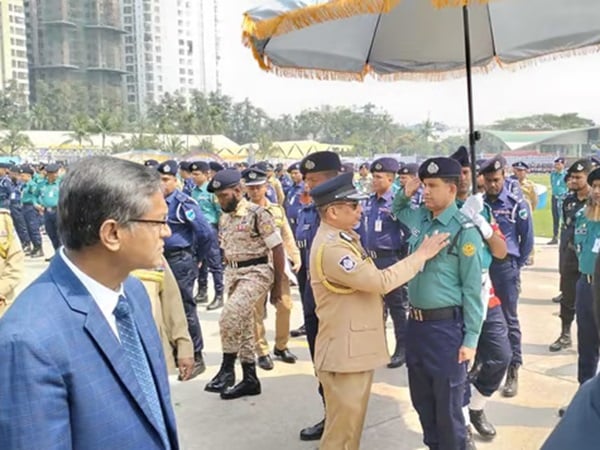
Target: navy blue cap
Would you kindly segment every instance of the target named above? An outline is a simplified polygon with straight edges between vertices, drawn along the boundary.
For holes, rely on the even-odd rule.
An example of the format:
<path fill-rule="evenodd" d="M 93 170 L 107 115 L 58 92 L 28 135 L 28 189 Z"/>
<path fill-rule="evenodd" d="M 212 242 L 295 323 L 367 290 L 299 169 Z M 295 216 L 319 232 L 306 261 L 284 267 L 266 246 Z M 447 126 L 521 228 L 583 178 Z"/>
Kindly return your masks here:
<path fill-rule="evenodd" d="M 208 192 L 212 193 L 216 192 L 239 185 L 241 180 L 241 175 L 239 171 L 235 169 L 224 169 L 216 173 L 210 182 L 207 188 Z"/>
<path fill-rule="evenodd" d="M 19 172 L 19 166 L 14 164 L 10 166 L 9 169 L 10 172 L 17 173 Z"/>
<path fill-rule="evenodd" d="M 479 172 L 482 174 L 495 172 L 504 168 L 506 163 L 505 159 L 501 155 L 497 155 L 484 161 L 481 166 Z"/>
<path fill-rule="evenodd" d="M 368 162 L 364 162 L 359 165 L 359 169 L 363 169 L 364 168 L 368 170 L 369 170 L 370 166 Z"/>
<path fill-rule="evenodd" d="M 343 173 L 311 189 L 310 194 L 314 202 L 317 207 L 323 206 L 332 203 L 347 200 L 360 200 L 368 198 L 368 196 L 359 192 L 355 187 L 353 183 L 353 173 Z"/>
<path fill-rule="evenodd" d="M 215 172 L 219 172 L 225 169 L 224 168 L 220 163 L 213 161 L 211 161 L 207 164 L 209 165 L 209 169 Z"/>
<path fill-rule="evenodd" d="M 301 171 L 300 170 L 300 162 L 296 162 L 292 164 L 287 168 L 287 172 L 289 173 L 295 170 Z"/>
<path fill-rule="evenodd" d="M 259 163 L 260 167 L 259 168 L 264 171 L 266 172 L 275 170 L 273 164 L 267 161 L 262 161 L 260 162 Z"/>
<path fill-rule="evenodd" d="M 181 161 L 179 164 L 179 169 L 190 172 L 190 166 L 191 162 L 187 161 Z"/>
<path fill-rule="evenodd" d="M 275 167 L 275 170 L 279 172 L 279 171 L 283 170 L 284 166 L 284 164 L 282 163 L 277 163 Z"/>
<path fill-rule="evenodd" d="M 456 178 L 460 177 L 462 168 L 460 164 L 455 160 L 448 157 L 435 157 L 427 160 L 419 167 L 418 175 L 421 180 L 429 178 Z"/>
<path fill-rule="evenodd" d="M 567 172 L 569 175 L 573 173 L 585 172 L 589 173 L 592 169 L 592 163 L 590 160 L 586 159 L 580 159 L 576 161 L 568 168 Z"/>
<path fill-rule="evenodd" d="M 179 166 L 177 162 L 173 160 L 168 160 L 161 163 L 157 166 L 157 171 L 162 174 L 176 176 L 178 171 Z"/>
<path fill-rule="evenodd" d="M 475 168 L 478 173 L 480 173 L 481 168 L 487 160 L 484 158 L 480 159 L 477 159 L 475 164 Z"/>
<path fill-rule="evenodd" d="M 419 165 L 416 163 L 408 163 L 406 164 L 405 164 L 399 169 L 397 173 L 401 175 L 417 175 L 419 169 Z"/>
<path fill-rule="evenodd" d="M 343 162 L 341 167 L 340 172 L 345 173 L 354 173 L 355 167 L 354 168 L 354 163 L 350 162 Z"/>
<path fill-rule="evenodd" d="M 245 169 L 242 173 L 241 171 L 241 176 L 244 181 L 246 186 L 251 186 L 264 184 L 267 180 L 267 176 L 266 172 L 257 168 L 251 168 L 249 169 Z"/>
<path fill-rule="evenodd" d="M 305 157 L 300 164 L 300 170 L 303 175 L 310 173 L 329 171 L 341 171 L 342 165 L 338 154 L 331 151 L 322 151 L 313 153 Z"/>
<path fill-rule="evenodd" d="M 144 166 L 152 168 L 156 168 L 159 164 L 159 163 L 157 160 L 153 159 L 149 159 L 144 161 Z"/>
<path fill-rule="evenodd" d="M 470 159 L 468 150 L 465 146 L 461 146 L 449 157 L 457 161 L 461 166 L 462 167 L 470 167 Z"/>
<path fill-rule="evenodd" d="M 195 171 L 208 172 L 210 168 L 209 164 L 207 162 L 203 161 L 194 161 L 190 163 L 189 167 L 189 171 Z"/>
<path fill-rule="evenodd" d="M 45 167 L 46 172 L 49 173 L 57 173 L 59 170 L 59 165 L 57 164 L 47 164 Z"/>
<path fill-rule="evenodd" d="M 595 180 L 600 180 L 600 168 L 597 168 L 590 172 L 587 178 L 587 183 L 591 186 Z"/>
<path fill-rule="evenodd" d="M 559 162 L 564 164 L 565 162 L 565 158 L 561 156 L 554 158 L 554 163 L 559 163 Z"/>
<path fill-rule="evenodd" d="M 513 168 L 521 170 L 529 170 L 529 165 L 527 164 L 523 161 L 518 161 L 512 164 L 512 166 Z"/>
<path fill-rule="evenodd" d="M 32 175 L 34 174 L 34 168 L 29 165 L 25 164 L 19 167 L 19 173 L 26 174 L 24 173 Z"/>
<path fill-rule="evenodd" d="M 600 166 L 600 157 L 596 156 L 591 156 L 590 158 L 590 162 L 595 166 Z"/>
<path fill-rule="evenodd" d="M 0 162 L 0 169 L 9 169 L 11 165 L 10 163 Z"/>
<path fill-rule="evenodd" d="M 396 173 L 400 169 L 400 165 L 396 159 L 389 157 L 383 157 L 378 159 L 377 159 L 372 163 L 370 167 L 370 171 L 374 173 L 378 172 L 391 173 Z"/>

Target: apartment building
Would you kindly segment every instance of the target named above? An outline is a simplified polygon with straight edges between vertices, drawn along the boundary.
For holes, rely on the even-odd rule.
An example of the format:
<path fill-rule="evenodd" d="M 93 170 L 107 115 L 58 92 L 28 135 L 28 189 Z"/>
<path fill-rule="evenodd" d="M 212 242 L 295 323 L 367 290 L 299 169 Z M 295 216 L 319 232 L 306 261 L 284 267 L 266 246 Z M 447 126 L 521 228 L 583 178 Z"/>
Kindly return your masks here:
<path fill-rule="evenodd" d="M 25 14 L 23 0 L 0 0 L 0 89 L 13 81 L 19 89 L 24 95 L 24 101 L 28 100 L 29 92 L 29 80 L 27 56 Z"/>

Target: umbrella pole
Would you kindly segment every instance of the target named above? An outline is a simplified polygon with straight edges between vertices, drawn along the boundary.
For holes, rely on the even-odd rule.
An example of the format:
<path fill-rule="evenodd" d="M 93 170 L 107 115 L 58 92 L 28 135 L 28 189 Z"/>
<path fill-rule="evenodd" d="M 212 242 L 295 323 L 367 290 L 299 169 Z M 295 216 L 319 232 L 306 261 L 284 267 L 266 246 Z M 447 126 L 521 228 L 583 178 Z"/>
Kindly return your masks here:
<path fill-rule="evenodd" d="M 468 6 L 462 6 L 463 18 L 465 53 L 465 60 L 467 87 L 468 112 L 469 126 L 469 150 L 471 165 L 471 175 L 472 189 L 473 193 L 477 193 L 477 182 L 476 184 L 477 175 L 475 167 L 476 155 L 476 146 L 477 134 L 474 128 L 474 112 L 472 86 L 472 72 L 471 49 L 470 37 L 469 14 Z"/>

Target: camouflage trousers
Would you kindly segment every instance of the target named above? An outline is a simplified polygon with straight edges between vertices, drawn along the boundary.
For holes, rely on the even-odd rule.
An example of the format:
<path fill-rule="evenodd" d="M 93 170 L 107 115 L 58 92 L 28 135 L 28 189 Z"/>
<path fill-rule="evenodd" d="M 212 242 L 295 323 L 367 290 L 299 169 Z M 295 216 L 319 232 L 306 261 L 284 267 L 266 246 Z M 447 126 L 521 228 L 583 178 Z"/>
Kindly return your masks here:
<path fill-rule="evenodd" d="M 275 347 L 279 350 L 284 350 L 287 346 L 289 338 L 290 328 L 290 320 L 292 305 L 291 292 L 288 278 L 284 276 L 282 282 L 282 300 L 276 305 L 275 328 Z M 269 354 L 269 346 L 265 334 L 264 320 L 267 303 L 269 295 L 268 293 L 256 303 L 255 312 L 256 356 L 265 356 Z"/>
<path fill-rule="evenodd" d="M 227 300 L 222 311 L 219 321 L 221 340 L 223 353 L 233 353 L 238 354 L 241 362 L 254 362 L 255 334 L 255 307 L 257 302 L 266 296 L 273 283 L 273 270 L 271 266 L 264 264 L 255 266 L 234 269 L 228 267 L 225 271 L 225 290 L 227 294 Z"/>

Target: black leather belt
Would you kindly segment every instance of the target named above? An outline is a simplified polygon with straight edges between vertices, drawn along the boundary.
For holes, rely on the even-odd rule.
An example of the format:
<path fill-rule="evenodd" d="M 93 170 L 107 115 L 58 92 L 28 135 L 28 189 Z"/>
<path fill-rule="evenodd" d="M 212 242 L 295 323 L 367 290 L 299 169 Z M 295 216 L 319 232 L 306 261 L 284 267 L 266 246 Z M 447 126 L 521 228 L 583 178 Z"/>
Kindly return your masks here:
<path fill-rule="evenodd" d="M 242 268 L 251 266 L 255 265 L 266 264 L 268 263 L 268 258 L 269 257 L 265 256 L 264 257 L 256 258 L 248 260 L 242 261 L 231 261 L 227 263 L 227 266 L 231 268 Z"/>
<path fill-rule="evenodd" d="M 401 253 L 400 250 L 366 250 L 367 254 L 373 259 L 383 258 L 394 257 L 401 257 Z"/>
<path fill-rule="evenodd" d="M 420 322 L 427 321 L 434 321 L 454 319 L 460 312 L 462 308 L 451 306 L 453 307 L 448 307 L 433 309 L 425 310 L 409 306 L 409 316 L 412 320 Z"/>
<path fill-rule="evenodd" d="M 170 258 L 180 256 L 186 254 L 191 254 L 191 247 L 186 247 L 182 248 L 164 249 L 164 254 L 165 258 Z"/>

